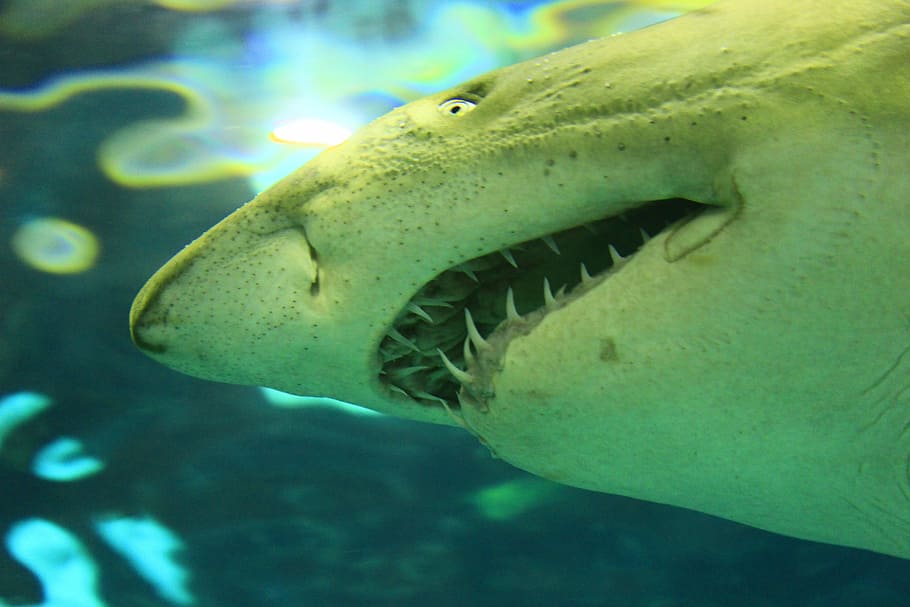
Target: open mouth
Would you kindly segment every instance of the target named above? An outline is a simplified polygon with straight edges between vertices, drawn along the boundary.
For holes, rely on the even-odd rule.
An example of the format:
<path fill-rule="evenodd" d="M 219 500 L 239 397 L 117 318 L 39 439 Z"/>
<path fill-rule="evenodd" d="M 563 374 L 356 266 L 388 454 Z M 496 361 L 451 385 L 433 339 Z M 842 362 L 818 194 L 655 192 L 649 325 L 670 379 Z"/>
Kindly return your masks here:
<path fill-rule="evenodd" d="M 424 404 L 455 409 L 460 407 L 460 394 L 481 402 L 487 394 L 479 394 L 478 372 L 485 362 L 500 356 L 507 341 L 517 334 L 527 333 L 548 313 L 563 306 L 598 284 L 625 262 L 651 237 L 673 225 L 690 219 L 707 206 L 684 199 L 670 199 L 649 203 L 619 215 L 513 245 L 508 248 L 463 262 L 443 272 L 421 288 L 400 313 L 379 346 L 382 363 L 380 377 L 389 388 Z"/>

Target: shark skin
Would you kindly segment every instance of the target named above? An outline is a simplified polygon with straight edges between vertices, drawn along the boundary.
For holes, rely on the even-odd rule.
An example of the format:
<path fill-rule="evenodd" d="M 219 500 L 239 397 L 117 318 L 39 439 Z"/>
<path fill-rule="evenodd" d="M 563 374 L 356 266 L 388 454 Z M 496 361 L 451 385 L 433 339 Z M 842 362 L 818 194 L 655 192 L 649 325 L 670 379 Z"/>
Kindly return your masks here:
<path fill-rule="evenodd" d="M 159 270 L 137 296 L 130 314 L 133 339 L 148 355 L 181 372 L 215 381 L 268 386 L 299 394 L 330 396 L 408 419 L 465 426 L 505 462 L 560 483 L 689 508 L 787 535 L 910 558 L 910 104 L 910 1 L 899 0 L 723 0 L 702 10 L 636 32 L 588 43 L 496 71 L 394 110 L 325 152 L 217 224 Z M 390 385 L 391 375 L 441 390 L 448 384 L 425 380 L 426 369 L 393 368 L 407 309 L 468 260 L 661 201 L 689 200 L 701 206 L 568 294 L 558 294 L 470 340 L 465 358 L 450 364 L 462 385 L 439 397 Z M 533 276 L 537 284 L 568 258 L 572 238 L 560 236 L 563 250 Z M 430 361 L 434 343 L 416 346 Z M 423 307 L 434 323 L 441 308 Z M 609 242 L 593 247 L 606 256 Z"/>

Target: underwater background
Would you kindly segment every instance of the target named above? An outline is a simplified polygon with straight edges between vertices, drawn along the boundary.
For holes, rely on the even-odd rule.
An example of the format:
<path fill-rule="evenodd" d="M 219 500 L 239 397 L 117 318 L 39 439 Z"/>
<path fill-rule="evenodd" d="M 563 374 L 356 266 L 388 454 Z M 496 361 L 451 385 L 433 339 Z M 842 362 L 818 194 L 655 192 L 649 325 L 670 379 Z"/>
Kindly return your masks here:
<path fill-rule="evenodd" d="M 185 244 L 278 178 L 388 109 L 498 67 L 595 37 L 636 29 L 709 3 L 705 0 L 527 0 L 8 0 L 0 3 L 0 606 L 85 607 L 316 605 L 718 607 L 825 606 L 910 607 L 910 561 L 778 536 L 699 513 L 556 485 L 496 461 L 464 431 L 393 419 L 328 400 L 298 398 L 268 390 L 210 383 L 177 374 L 143 356 L 130 342 L 126 320 L 132 298 L 151 274 Z"/>

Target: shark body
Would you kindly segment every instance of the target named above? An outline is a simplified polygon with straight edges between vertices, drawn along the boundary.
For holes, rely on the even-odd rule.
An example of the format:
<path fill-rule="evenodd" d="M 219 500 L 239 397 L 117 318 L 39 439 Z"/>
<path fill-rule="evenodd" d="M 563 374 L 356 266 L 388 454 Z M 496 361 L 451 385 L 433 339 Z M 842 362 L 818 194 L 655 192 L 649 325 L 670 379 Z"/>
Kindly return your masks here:
<path fill-rule="evenodd" d="M 412 419 L 465 426 L 506 462 L 561 483 L 691 508 L 784 534 L 910 558 L 910 107 L 910 2 L 902 0 L 727 0 L 646 30 L 585 44 L 491 73 L 395 110 L 321 155 L 216 225 L 158 271 L 135 299 L 130 321 L 135 344 L 163 363 L 197 377 L 333 397 Z"/>

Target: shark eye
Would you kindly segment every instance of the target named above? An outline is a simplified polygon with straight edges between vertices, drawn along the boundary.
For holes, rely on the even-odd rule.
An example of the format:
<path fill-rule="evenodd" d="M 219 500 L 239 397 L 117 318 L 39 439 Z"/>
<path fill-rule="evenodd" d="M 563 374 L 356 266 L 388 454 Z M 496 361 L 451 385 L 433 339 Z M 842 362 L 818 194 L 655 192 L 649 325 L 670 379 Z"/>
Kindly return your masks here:
<path fill-rule="evenodd" d="M 462 98 L 453 98 L 441 103 L 438 107 L 439 111 L 444 115 L 459 116 L 472 110 L 476 107 L 476 103 Z"/>

